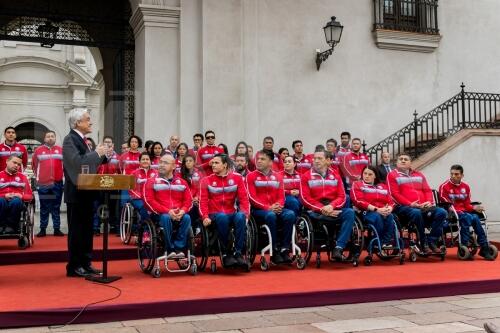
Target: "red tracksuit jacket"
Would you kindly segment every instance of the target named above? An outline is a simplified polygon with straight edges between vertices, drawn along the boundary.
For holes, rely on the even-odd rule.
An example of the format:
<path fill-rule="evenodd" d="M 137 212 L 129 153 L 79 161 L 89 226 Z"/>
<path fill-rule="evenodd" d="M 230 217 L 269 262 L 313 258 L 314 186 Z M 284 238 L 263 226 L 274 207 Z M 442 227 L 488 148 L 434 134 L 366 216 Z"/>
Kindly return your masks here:
<path fill-rule="evenodd" d="M 120 160 L 120 167 L 122 171 L 123 174 L 127 175 L 131 175 L 134 171 L 138 169 L 140 164 L 139 160 L 141 152 L 137 151 L 138 152 L 133 152 L 129 151 L 129 152 L 122 154 Z"/>
<path fill-rule="evenodd" d="M 207 176 L 212 174 L 212 168 L 210 164 L 210 162 L 215 155 L 224 153 L 222 152 L 224 151 L 215 145 L 211 145 L 213 146 L 206 145 L 198 150 L 197 155 L 197 164 L 204 172 Z"/>
<path fill-rule="evenodd" d="M 46 145 L 42 145 L 35 150 L 32 157 L 32 168 L 36 176 L 37 183 L 40 185 L 52 185 L 56 182 L 59 182 L 63 180 L 63 167 L 62 148 L 59 146 L 50 147 Z"/>
<path fill-rule="evenodd" d="M 119 155 L 115 152 L 113 152 L 107 163 L 103 164 L 101 164 L 98 168 L 98 173 L 101 174 L 121 174 L 120 165 L 120 155 Z"/>
<path fill-rule="evenodd" d="M 18 193 L 22 195 L 22 201 L 31 201 L 33 198 L 32 190 L 29 182 L 26 176 L 20 172 L 14 174 L 10 174 L 5 170 L 0 173 L 0 198 L 4 198 L 6 194 L 11 193 Z"/>
<path fill-rule="evenodd" d="M 315 154 L 303 154 L 302 158 L 300 159 L 294 155 L 293 154 L 293 158 L 296 164 L 296 169 L 299 174 L 304 174 L 302 173 L 306 172 L 311 169 L 313 165 L 314 155 Z"/>
<path fill-rule="evenodd" d="M 305 173 L 301 176 L 300 191 L 303 204 L 308 208 L 314 211 L 318 212 L 325 206 L 329 204 L 335 209 L 340 209 L 344 206 L 346 199 L 345 191 L 342 180 L 338 174 L 329 169 L 324 177 L 318 173 L 313 168 L 310 171 Z"/>
<path fill-rule="evenodd" d="M 387 185 L 383 183 L 380 183 L 376 185 L 369 184 L 362 181 L 357 181 L 353 183 L 350 193 L 350 196 L 353 202 L 356 207 L 362 210 L 368 210 L 368 206 L 372 205 L 378 208 L 382 208 L 387 206 L 394 207 L 394 203 L 388 189 Z"/>
<path fill-rule="evenodd" d="M 291 195 L 291 191 L 294 190 L 299 190 L 300 192 L 300 175 L 297 171 L 292 174 L 287 173 L 289 172 L 283 171 L 281 173 L 283 179 L 285 194 L 287 195 Z"/>
<path fill-rule="evenodd" d="M 471 203 L 470 194 L 470 188 L 468 184 L 462 181 L 458 184 L 454 184 L 451 180 L 448 180 L 439 186 L 439 195 L 440 199 L 446 202 L 452 203 L 452 204 L 456 211 L 460 213 L 465 212 L 473 212 L 474 209 Z"/>
<path fill-rule="evenodd" d="M 151 168 L 147 170 L 142 168 L 139 168 L 132 173 L 135 179 L 135 188 L 131 190 L 129 190 L 129 194 L 131 199 L 143 199 L 144 191 L 144 187 L 148 179 L 157 177 L 157 171 Z"/>
<path fill-rule="evenodd" d="M 267 175 L 257 170 L 248 174 L 246 178 L 246 182 L 251 205 L 256 209 L 269 210 L 273 204 L 278 203 L 282 206 L 284 206 L 285 200 L 285 196 L 283 179 L 281 174 L 273 170 Z"/>
<path fill-rule="evenodd" d="M 403 173 L 396 169 L 394 169 L 387 175 L 387 179 L 386 181 L 391 195 L 396 204 L 409 206 L 412 203 L 416 201 L 419 203 L 429 202 L 434 203 L 432 192 L 425 177 L 421 172 L 410 170 L 408 174 Z"/>
<path fill-rule="evenodd" d="M 0 144 L 0 170 L 5 170 L 7 160 L 10 155 L 14 155 L 19 156 L 22 160 L 23 169 L 25 169 L 27 165 L 28 159 L 28 155 L 26 147 L 20 143 L 16 142 L 11 146 L 7 145 L 4 141 L 4 143 Z"/>
<path fill-rule="evenodd" d="M 193 198 L 198 198 L 200 193 L 200 184 L 203 177 L 204 177 L 202 171 L 195 169 L 193 172 L 189 181 L 187 181 L 190 186 L 191 193 Z"/>
<path fill-rule="evenodd" d="M 249 200 L 242 176 L 234 172 L 230 172 L 225 176 L 220 176 L 213 174 L 202 179 L 200 185 L 200 192 L 199 196 L 200 200 L 200 213 L 203 219 L 209 217 L 209 214 L 218 213 L 233 214 L 236 210 L 236 199 L 238 200 L 240 211 L 248 217 L 249 215 Z"/>
<path fill-rule="evenodd" d="M 344 155 L 342 162 L 342 169 L 343 173 L 346 178 L 347 183 L 351 184 L 355 181 L 358 180 L 357 177 L 361 177 L 363 169 L 368 166 L 370 162 L 369 158 L 366 154 L 359 152 L 360 153 L 355 153 L 351 151 Z"/>
<path fill-rule="evenodd" d="M 144 196 L 143 194 L 144 201 L 149 210 L 156 214 L 166 214 L 172 209 L 176 210 L 177 209 L 182 210 L 187 213 L 192 208 L 192 198 L 188 183 L 180 177 L 176 176 L 169 180 L 159 176 L 154 178 L 149 178 L 144 188 Z"/>

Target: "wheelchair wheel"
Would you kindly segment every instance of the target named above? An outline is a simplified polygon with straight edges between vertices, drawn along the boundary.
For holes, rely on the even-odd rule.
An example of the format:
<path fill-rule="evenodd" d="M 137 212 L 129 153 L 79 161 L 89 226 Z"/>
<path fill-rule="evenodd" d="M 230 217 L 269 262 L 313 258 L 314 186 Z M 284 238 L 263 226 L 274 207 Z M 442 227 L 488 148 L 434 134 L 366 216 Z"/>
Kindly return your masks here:
<path fill-rule="evenodd" d="M 29 247 L 29 241 L 27 236 L 24 236 L 18 239 L 18 247 L 21 249 L 27 249 L 25 248 Z"/>
<path fill-rule="evenodd" d="M 356 216 L 355 221 L 353 226 L 351 239 L 346 248 L 348 251 L 347 261 L 348 260 L 353 262 L 353 266 L 357 267 L 359 263 L 358 259 L 364 247 L 364 232 L 362 224 L 360 220 Z"/>
<path fill-rule="evenodd" d="M 156 228 L 154 224 L 151 220 L 147 220 L 142 223 L 139 229 L 137 248 L 138 257 L 139 265 L 140 269 L 145 273 L 150 273 L 154 266 L 159 253 L 159 247 L 158 245 L 159 239 L 157 235 Z"/>
<path fill-rule="evenodd" d="M 458 259 L 463 260 L 468 260 L 472 258 L 472 256 L 470 252 L 468 247 L 460 244 L 461 245 L 458 245 L 457 255 Z"/>
<path fill-rule="evenodd" d="M 308 263 L 312 255 L 313 246 L 314 242 L 314 236 L 313 227 L 310 220 L 307 216 L 300 216 L 297 220 L 295 224 L 295 244 L 300 248 L 301 252 L 301 258 L 307 263 Z"/>
<path fill-rule="evenodd" d="M 489 249 L 490 253 L 494 259 L 496 259 L 498 255 L 498 250 L 496 246 L 492 244 L 489 244 Z"/>
<path fill-rule="evenodd" d="M 246 248 L 246 254 L 245 252 L 246 259 L 249 265 L 248 269 L 249 271 L 254 262 L 256 257 L 257 247 L 257 242 L 258 232 L 256 223 L 252 217 L 250 217 L 247 224 Z"/>
<path fill-rule="evenodd" d="M 124 244 L 128 244 L 130 242 L 132 230 L 133 218 L 134 214 L 134 210 L 133 206 L 129 203 L 127 203 L 123 206 L 120 219 L 120 237 L 122 241 Z"/>
<path fill-rule="evenodd" d="M 26 210 L 26 216 L 25 220 L 26 228 L 26 234 L 28 241 L 28 246 L 30 247 L 34 245 L 35 238 L 34 235 L 34 228 L 35 204 L 33 200 L 32 202 L 28 203 Z"/>
<path fill-rule="evenodd" d="M 189 235 L 192 236 L 191 247 L 191 253 L 195 256 L 196 260 L 197 270 L 202 271 L 206 268 L 207 263 L 208 259 L 208 232 L 201 222 L 195 229 L 194 227 L 193 234 Z"/>

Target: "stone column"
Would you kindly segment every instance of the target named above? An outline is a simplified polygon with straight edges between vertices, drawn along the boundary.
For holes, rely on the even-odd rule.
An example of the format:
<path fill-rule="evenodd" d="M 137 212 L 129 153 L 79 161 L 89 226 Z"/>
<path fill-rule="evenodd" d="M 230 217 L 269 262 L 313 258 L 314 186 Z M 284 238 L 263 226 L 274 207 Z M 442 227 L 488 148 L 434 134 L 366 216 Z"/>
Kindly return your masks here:
<path fill-rule="evenodd" d="M 137 4 L 130 20 L 131 25 L 134 31 L 135 41 L 135 133 L 145 139 L 160 140 L 164 142 L 170 135 L 179 133 L 179 45 L 179 32 L 180 10 L 178 1 L 165 1 L 154 1 L 155 4 Z"/>

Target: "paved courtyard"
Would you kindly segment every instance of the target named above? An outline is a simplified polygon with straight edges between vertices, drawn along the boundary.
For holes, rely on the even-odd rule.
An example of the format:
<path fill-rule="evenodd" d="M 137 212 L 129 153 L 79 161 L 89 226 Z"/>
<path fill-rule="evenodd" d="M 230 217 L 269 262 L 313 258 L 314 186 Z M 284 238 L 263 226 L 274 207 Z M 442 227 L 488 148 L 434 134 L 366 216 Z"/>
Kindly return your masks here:
<path fill-rule="evenodd" d="M 46 327 L 0 330 L 1 333 L 14 332 L 37 332 L 138 333 L 172 332 L 179 333 L 202 332 L 251 333 L 330 333 L 353 332 L 376 333 L 441 333 L 464 332 L 485 332 L 482 328 L 484 322 L 488 321 L 500 326 L 500 293 L 490 293 L 436 298 L 416 299 L 345 305 L 233 313 L 180 317 L 172 317 L 93 324 L 71 325 L 63 327 Z"/>

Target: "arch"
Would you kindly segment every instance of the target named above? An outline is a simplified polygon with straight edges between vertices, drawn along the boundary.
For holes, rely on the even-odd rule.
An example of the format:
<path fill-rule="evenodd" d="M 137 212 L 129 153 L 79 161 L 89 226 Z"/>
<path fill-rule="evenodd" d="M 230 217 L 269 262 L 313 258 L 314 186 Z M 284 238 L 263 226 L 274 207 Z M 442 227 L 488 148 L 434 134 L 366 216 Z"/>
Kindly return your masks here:
<path fill-rule="evenodd" d="M 44 143 L 44 136 L 48 129 L 47 127 L 37 122 L 31 121 L 29 122 L 24 122 L 16 126 L 15 127 L 17 137 L 17 141 L 25 145 L 29 153 L 31 153 L 39 146 Z"/>
<path fill-rule="evenodd" d="M 26 138 L 29 139 L 34 139 L 38 141 L 43 142 L 44 133 L 48 130 L 52 130 L 56 132 L 56 137 L 57 135 L 58 140 L 62 140 L 62 136 L 57 129 L 57 127 L 52 124 L 48 122 L 44 119 L 36 117 L 30 117 L 23 117 L 18 119 L 9 125 L 16 128 L 17 140 L 19 141 Z M 29 134 L 21 137 L 17 129 L 19 126 L 22 130 L 26 130 L 27 127 L 22 128 L 23 124 L 36 124 L 38 132 L 36 132 L 34 127 L 32 131 L 30 136 L 30 132 L 23 132 Z M 45 132 L 39 134 L 42 129 Z M 37 133 L 37 136 L 34 134 Z"/>

